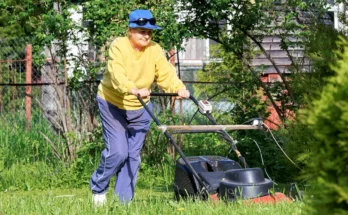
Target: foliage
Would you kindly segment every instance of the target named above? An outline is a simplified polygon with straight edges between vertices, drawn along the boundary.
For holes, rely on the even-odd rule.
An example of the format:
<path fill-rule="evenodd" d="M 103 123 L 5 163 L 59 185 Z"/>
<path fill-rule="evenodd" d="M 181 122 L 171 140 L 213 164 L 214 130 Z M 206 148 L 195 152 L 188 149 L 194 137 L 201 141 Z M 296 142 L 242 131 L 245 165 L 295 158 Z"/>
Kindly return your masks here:
<path fill-rule="evenodd" d="M 102 127 L 100 124 L 93 132 L 89 133 L 89 137 L 85 138 L 83 142 L 77 151 L 77 156 L 75 160 L 67 167 L 74 173 L 71 177 L 74 182 L 76 187 L 82 186 L 88 184 L 92 173 L 98 166 L 101 158 L 101 153 L 104 148 L 104 141 L 102 131 Z"/>
<path fill-rule="evenodd" d="M 213 49 L 211 57 L 212 61 L 204 67 L 204 70 L 196 72 L 198 81 L 212 81 L 222 84 L 195 87 L 195 92 L 199 97 L 206 98 L 214 104 L 214 108 L 220 103 L 229 104 L 230 108 L 225 110 L 214 109 L 213 114 L 219 124 L 243 124 L 253 118 L 267 118 L 268 114 L 266 110 L 267 103 L 261 99 L 262 94 L 252 74 L 243 65 L 234 54 L 225 50 L 219 45 Z M 265 135 L 262 131 L 249 132 L 239 131 L 230 135 L 239 143 L 237 145 L 239 150 L 246 159 L 249 166 L 254 167 L 265 167 L 272 178 L 277 181 L 287 181 L 289 173 L 284 175 L 286 163 L 281 152 L 269 135 Z M 229 144 L 214 135 L 199 135 L 200 139 L 196 138 L 191 140 L 188 138 L 184 140 L 193 148 L 191 153 L 205 153 L 226 156 L 238 161 L 238 159 L 234 154 L 230 154 Z M 197 144 L 189 144 L 193 140 Z M 260 154 L 259 147 L 255 144 L 258 144 L 262 154 Z M 261 155 L 263 158 L 264 163 L 262 163 Z"/>
<path fill-rule="evenodd" d="M 324 88 L 319 99 L 314 101 L 312 107 L 307 111 L 308 117 L 306 121 L 310 126 L 317 141 L 311 146 L 311 160 L 308 166 L 307 176 L 311 179 L 315 187 L 312 194 L 314 198 L 309 198 L 311 210 L 314 214 L 325 214 L 329 213 L 336 214 L 346 214 L 348 210 L 348 189 L 346 181 L 348 180 L 348 173 L 345 165 L 348 161 L 348 135 L 347 137 L 348 113 L 348 79 L 346 78 L 348 74 L 347 66 L 348 58 L 348 41 L 342 38 L 340 42 L 344 47 L 344 51 L 338 53 L 342 59 L 337 62 L 338 63 L 331 68 L 336 72 L 335 76 L 329 79 L 328 84 Z"/>
<path fill-rule="evenodd" d="M 333 71 L 328 63 L 334 64 L 338 61 L 338 56 L 334 53 L 341 47 L 338 47 L 336 42 L 340 33 L 335 29 L 331 26 L 319 25 L 311 26 L 311 33 L 305 42 L 305 54 L 311 62 L 312 69 L 310 73 L 306 72 L 294 72 L 291 77 L 292 81 L 291 82 L 293 89 L 294 94 L 301 105 L 305 106 L 314 99 L 318 98 L 323 88 L 326 84 L 328 78 L 334 75 Z"/>
<path fill-rule="evenodd" d="M 128 15 L 131 10 L 138 9 L 150 9 L 157 21 L 157 25 L 163 27 L 163 30 L 154 32 L 154 40 L 160 43 L 166 50 L 170 50 L 175 47 L 180 49 L 183 39 L 190 36 L 184 27 L 176 22 L 177 15 L 175 12 L 174 6 L 175 1 L 171 0 L 149 0 L 151 1 L 134 0 L 125 2 L 121 0 L 116 0 L 100 1 L 94 0 L 96 1 L 89 1 L 84 4 L 85 14 L 84 12 L 85 19 L 89 22 L 88 29 L 89 34 L 95 36 L 90 39 L 95 39 L 97 44 L 103 45 L 111 39 L 118 36 L 123 36 L 127 34 L 128 22 Z"/>
<path fill-rule="evenodd" d="M 38 20 L 37 14 L 39 14 L 43 12 L 44 7 L 41 6 L 45 4 L 38 5 L 36 1 L 29 0 L 24 2 L 15 0 L 0 1 L 0 38 L 12 38 L 10 39 L 26 36 L 32 32 L 35 28 L 35 24 Z M 34 5 L 37 7 L 30 7 L 35 9 L 35 11 L 31 11 L 32 16 L 31 16 L 29 21 L 23 17 L 27 17 L 29 11 L 26 11 L 26 8 L 30 5 Z M 16 20 L 13 19 L 13 15 L 16 15 Z"/>
<path fill-rule="evenodd" d="M 211 92 L 211 97 L 222 92 L 220 98 L 226 98 L 236 105 L 228 115 L 222 114 L 223 121 L 232 118 L 231 123 L 237 122 L 241 123 L 254 116 L 268 116 L 263 112 L 264 104 L 255 96 L 260 88 L 271 103 L 284 123 L 285 129 L 278 133 L 281 144 L 285 147 L 291 158 L 294 158 L 298 165 L 302 167 L 309 161 L 309 150 L 313 142 L 312 133 L 306 125 L 296 121 L 286 123 L 286 117 L 293 120 L 288 113 L 297 113 L 298 108 L 305 108 L 311 100 L 317 98 L 326 82 L 326 78 L 332 76 L 333 72 L 328 66 L 327 62 L 335 62 L 337 56 L 333 53 L 337 48 L 335 43 L 338 33 L 330 26 L 323 25 L 321 20 L 325 17 L 325 12 L 327 8 L 327 1 L 290 1 L 280 4 L 275 4 L 271 1 L 210 1 L 206 4 L 202 4 L 198 1 L 192 0 L 184 0 L 179 8 L 183 11 L 194 11 L 182 21 L 195 36 L 205 38 L 209 38 L 220 44 L 215 61 L 211 61 L 198 76 L 198 80 L 215 81 L 220 83 L 231 82 L 230 86 L 222 84 L 195 90 L 201 92 Z M 289 59 L 292 63 L 289 69 L 290 75 L 286 77 L 280 71 L 272 56 L 268 55 L 266 50 L 262 47 L 263 38 L 268 35 L 277 36 L 280 40 L 280 48 L 286 52 Z M 253 68 L 249 60 L 261 53 L 268 59 L 277 71 L 282 81 L 269 85 L 263 85 L 260 76 L 263 68 Z M 293 168 L 285 158 L 277 164 L 272 165 L 280 170 L 294 173 L 287 179 L 295 181 L 299 172 L 297 168 Z M 305 47 L 304 57 L 312 61 L 311 73 L 305 72 L 304 60 L 293 56 L 293 50 L 297 47 Z M 266 147 L 270 154 L 279 153 L 276 148 Z M 249 148 L 243 148 L 249 153 Z M 257 154 L 256 150 L 251 154 Z M 286 178 L 284 173 L 282 179 Z M 223 11 L 221 14 L 216 11 Z M 281 175 L 281 171 L 276 172 Z"/>
<path fill-rule="evenodd" d="M 229 147 L 229 143 L 228 143 L 221 138 L 218 134 L 188 134 L 184 136 L 183 146 L 182 149 L 185 155 L 188 156 L 195 156 L 210 155 L 225 156 L 229 156 L 230 149 Z"/>
<path fill-rule="evenodd" d="M 291 84 L 293 89 L 294 95 L 302 106 L 305 111 L 311 102 L 319 98 L 325 85 L 327 84 L 328 79 L 335 74 L 328 62 L 332 65 L 336 64 L 340 57 L 335 53 L 340 48 L 336 43 L 339 33 L 330 26 L 318 25 L 310 27 L 312 32 L 305 43 L 306 46 L 305 51 L 312 64 L 312 72 L 293 72 L 291 78 Z M 316 141 L 312 129 L 301 119 L 305 118 L 301 112 L 296 112 L 296 118 L 287 120 L 285 128 L 279 131 L 279 135 L 284 143 L 284 147 L 289 157 L 293 158 L 296 163 L 299 167 L 303 168 L 310 162 L 311 158 L 310 152 L 313 145 L 316 145 Z M 290 163 L 287 166 L 288 171 L 294 173 L 292 179 L 293 181 L 300 179 L 298 176 L 300 172 L 300 170 Z"/>
<path fill-rule="evenodd" d="M 260 117 L 265 118 L 267 117 L 266 110 L 266 103 L 261 99 L 260 90 L 252 74 L 243 65 L 238 59 L 233 52 L 227 51 L 220 46 L 222 45 L 216 45 L 218 46 L 213 48 L 213 53 L 211 56 L 211 62 L 205 66 L 203 70 L 197 72 L 197 78 L 199 81 L 216 82 L 222 84 L 200 86 L 194 88 L 196 95 L 214 101 L 223 101 L 231 104 L 232 106 L 230 110 L 222 111 L 221 121 L 222 120 L 229 123 L 243 123 L 253 117 Z"/>
<path fill-rule="evenodd" d="M 172 159 L 174 155 L 170 150 L 172 146 L 171 145 L 163 133 L 163 132 L 158 129 L 156 124 L 153 122 L 146 137 L 142 151 L 142 161 L 147 164 L 145 165 L 154 167 L 160 165 L 158 164 L 164 163 L 171 164 L 173 160 Z M 168 109 L 164 109 L 157 113 L 156 119 L 163 125 L 168 125 L 179 124 L 179 115 L 173 115 Z M 178 144 L 176 138 L 172 139 Z M 157 106 L 155 102 L 154 104 Z M 153 111 L 156 112 L 156 110 Z"/>
<path fill-rule="evenodd" d="M 292 56 L 292 51 L 295 46 L 301 44 L 311 32 L 306 23 L 309 19 L 311 24 L 317 24 L 326 8 L 326 1 L 304 1 L 300 0 L 290 1 L 280 4 L 275 4 L 274 1 L 262 1 L 258 0 L 254 1 L 210 1 L 205 4 L 201 4 L 201 1 L 193 0 L 183 0 L 179 6 L 180 11 L 188 12 L 186 18 L 182 21 L 194 35 L 198 37 L 211 39 L 219 43 L 226 52 L 232 52 L 240 62 L 252 75 L 262 89 L 281 120 L 284 121 L 288 115 L 289 111 L 296 109 L 301 105 L 293 93 L 293 88 L 278 67 L 273 58 L 262 45 L 263 38 L 268 35 L 277 36 L 281 42 L 281 48 L 287 52 L 288 56 L 292 63 L 292 67 L 290 71 L 302 71 L 303 65 Z M 258 49 L 270 62 L 279 75 L 281 79 L 280 83 L 269 86 L 265 85 L 261 80 L 260 75 L 262 68 L 254 68 L 248 59 L 251 59 L 250 52 L 246 51 L 246 47 Z M 274 98 L 274 92 L 279 93 L 278 98 Z M 307 17 L 303 17 L 303 11 L 307 11 Z M 276 102 L 279 101 L 280 105 Z"/>
<path fill-rule="evenodd" d="M 297 167 L 292 163 L 288 161 L 285 157 L 283 159 L 285 164 L 285 168 L 288 174 L 287 180 L 289 181 L 296 182 L 304 180 L 307 184 L 306 177 L 303 177 L 303 171 L 308 164 L 311 160 L 311 153 L 310 155 L 312 145 L 315 144 L 316 141 L 313 135 L 313 132 L 308 125 L 302 122 L 302 114 L 298 114 L 294 120 L 290 120 L 286 122 L 286 129 L 281 129 L 277 132 L 280 139 L 283 144 L 284 149 L 287 154 L 295 163 L 299 167 Z"/>

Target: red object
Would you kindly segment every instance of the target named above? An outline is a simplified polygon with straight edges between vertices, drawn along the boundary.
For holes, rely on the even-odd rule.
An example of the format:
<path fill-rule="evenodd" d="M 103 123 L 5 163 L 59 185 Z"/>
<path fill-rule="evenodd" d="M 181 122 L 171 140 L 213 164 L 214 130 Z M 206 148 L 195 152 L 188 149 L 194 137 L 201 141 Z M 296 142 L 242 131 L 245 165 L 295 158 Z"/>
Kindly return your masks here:
<path fill-rule="evenodd" d="M 267 203 L 265 204 L 271 203 L 288 202 L 292 202 L 292 200 L 284 194 L 279 192 L 276 192 L 276 193 L 269 195 L 256 198 L 252 199 L 246 200 L 246 203 Z"/>
<path fill-rule="evenodd" d="M 217 193 L 213 194 L 210 195 L 210 199 L 214 202 L 220 201 L 219 200 L 219 198 Z"/>
<path fill-rule="evenodd" d="M 32 45 L 28 44 L 26 47 L 26 59 L 25 57 L 26 63 L 26 84 L 28 84 L 26 87 L 26 95 L 25 99 L 26 109 L 26 121 L 27 129 L 30 129 L 30 125 L 32 108 L 32 103 L 31 98 L 32 88 L 30 84 L 32 83 Z"/>
<path fill-rule="evenodd" d="M 284 202 L 292 202 L 292 200 L 284 194 L 279 192 L 276 192 L 276 193 L 269 195 L 264 196 L 246 200 L 243 201 L 247 204 L 251 203 L 262 204 L 268 204 Z M 212 194 L 211 193 L 210 198 L 213 202 L 218 202 L 219 200 L 218 194 Z"/>

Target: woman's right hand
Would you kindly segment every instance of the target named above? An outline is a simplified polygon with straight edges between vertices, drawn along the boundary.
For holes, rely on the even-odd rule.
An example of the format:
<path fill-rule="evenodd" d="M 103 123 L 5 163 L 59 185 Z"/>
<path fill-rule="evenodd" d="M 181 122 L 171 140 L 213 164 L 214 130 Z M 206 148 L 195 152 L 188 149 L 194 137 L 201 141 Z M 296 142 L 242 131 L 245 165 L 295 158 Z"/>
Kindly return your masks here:
<path fill-rule="evenodd" d="M 139 89 L 135 88 L 134 88 L 132 89 L 131 89 L 130 93 L 135 96 L 141 95 L 139 96 L 141 97 L 146 97 L 150 96 L 150 91 L 146 88 Z"/>

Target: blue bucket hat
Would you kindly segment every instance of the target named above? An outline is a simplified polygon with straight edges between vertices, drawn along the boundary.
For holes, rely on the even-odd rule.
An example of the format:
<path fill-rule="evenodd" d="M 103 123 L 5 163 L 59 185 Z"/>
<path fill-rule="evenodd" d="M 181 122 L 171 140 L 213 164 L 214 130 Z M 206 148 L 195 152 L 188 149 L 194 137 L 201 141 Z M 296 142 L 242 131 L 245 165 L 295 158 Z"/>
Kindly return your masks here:
<path fill-rule="evenodd" d="M 153 16 L 151 12 L 148 10 L 133 10 L 129 15 L 129 23 L 128 27 L 131 28 L 142 28 L 154 30 L 161 30 L 162 28 L 156 25 L 156 20 Z"/>

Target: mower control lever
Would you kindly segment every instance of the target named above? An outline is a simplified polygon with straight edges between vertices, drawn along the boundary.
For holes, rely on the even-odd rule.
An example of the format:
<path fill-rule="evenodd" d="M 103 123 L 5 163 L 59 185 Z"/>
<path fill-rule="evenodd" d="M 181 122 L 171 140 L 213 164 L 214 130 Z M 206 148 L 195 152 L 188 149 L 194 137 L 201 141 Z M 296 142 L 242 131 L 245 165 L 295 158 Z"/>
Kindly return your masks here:
<path fill-rule="evenodd" d="M 212 105 L 206 100 L 201 100 L 198 102 L 199 106 L 199 110 L 202 114 L 211 113 L 212 111 Z"/>

